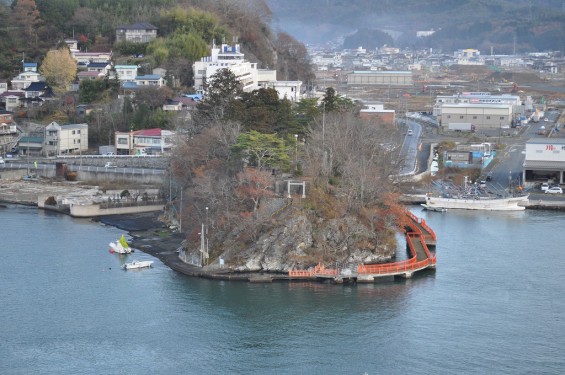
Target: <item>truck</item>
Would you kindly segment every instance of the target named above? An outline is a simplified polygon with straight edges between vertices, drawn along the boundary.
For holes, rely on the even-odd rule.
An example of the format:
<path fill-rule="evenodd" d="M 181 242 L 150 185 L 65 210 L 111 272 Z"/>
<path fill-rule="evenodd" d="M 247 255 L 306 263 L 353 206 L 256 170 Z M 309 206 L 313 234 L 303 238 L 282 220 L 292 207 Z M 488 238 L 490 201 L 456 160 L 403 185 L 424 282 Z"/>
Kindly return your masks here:
<path fill-rule="evenodd" d="M 449 123 L 448 126 L 448 130 L 452 131 L 467 132 L 474 132 L 475 130 L 475 125 L 470 123 Z"/>

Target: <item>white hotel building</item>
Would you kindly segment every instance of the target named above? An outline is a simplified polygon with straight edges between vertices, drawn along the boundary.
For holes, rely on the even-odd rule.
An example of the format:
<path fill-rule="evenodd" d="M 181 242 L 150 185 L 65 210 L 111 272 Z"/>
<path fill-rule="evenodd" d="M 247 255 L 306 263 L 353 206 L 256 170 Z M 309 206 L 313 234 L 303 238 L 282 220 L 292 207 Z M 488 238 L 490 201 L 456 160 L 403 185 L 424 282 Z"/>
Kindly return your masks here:
<path fill-rule="evenodd" d="M 211 52 L 211 56 L 202 57 L 201 61 L 197 61 L 193 64 L 194 80 L 194 88 L 198 93 L 205 94 L 204 86 L 205 82 L 209 83 L 212 76 L 222 69 L 229 69 L 236 77 L 240 83 L 244 92 L 251 92 L 260 88 L 274 88 L 278 93 L 280 98 L 286 98 L 293 101 L 299 100 L 302 82 L 300 81 L 276 81 L 276 70 L 260 69 L 257 68 L 257 63 L 252 63 L 244 59 L 244 55 L 240 50 L 240 45 L 236 44 L 232 46 L 225 44 L 218 47 L 214 44 Z"/>

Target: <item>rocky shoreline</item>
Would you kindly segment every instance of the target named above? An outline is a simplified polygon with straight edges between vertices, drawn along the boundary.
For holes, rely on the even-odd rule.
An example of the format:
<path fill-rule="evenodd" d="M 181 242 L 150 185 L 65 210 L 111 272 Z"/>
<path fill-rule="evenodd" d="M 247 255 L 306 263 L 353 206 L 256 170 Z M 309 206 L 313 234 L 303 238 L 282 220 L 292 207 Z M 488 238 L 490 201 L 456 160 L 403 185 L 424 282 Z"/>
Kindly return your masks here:
<path fill-rule="evenodd" d="M 159 259 L 167 266 L 175 271 L 188 276 L 214 279 L 256 282 L 269 282 L 281 280 L 289 280 L 288 274 L 280 272 L 268 272 L 236 271 L 229 269 L 212 268 L 206 269 L 183 262 L 179 257 L 177 249 L 181 248 L 181 243 L 186 238 L 180 233 L 171 231 L 164 223 L 159 220 L 160 212 L 149 212 L 135 214 L 104 216 L 91 219 L 96 222 L 115 227 L 128 232 L 133 239 L 131 246 Z M 65 188 L 69 193 L 94 187 L 78 186 L 74 184 L 61 184 L 48 181 L 30 184 L 19 181 L 0 181 L 0 203 L 16 204 L 37 207 L 37 198 L 39 194 L 43 195 L 50 194 L 52 190 L 60 194 Z M 565 206 L 565 201 L 543 201 L 534 198 L 526 208 L 531 209 L 562 210 Z"/>

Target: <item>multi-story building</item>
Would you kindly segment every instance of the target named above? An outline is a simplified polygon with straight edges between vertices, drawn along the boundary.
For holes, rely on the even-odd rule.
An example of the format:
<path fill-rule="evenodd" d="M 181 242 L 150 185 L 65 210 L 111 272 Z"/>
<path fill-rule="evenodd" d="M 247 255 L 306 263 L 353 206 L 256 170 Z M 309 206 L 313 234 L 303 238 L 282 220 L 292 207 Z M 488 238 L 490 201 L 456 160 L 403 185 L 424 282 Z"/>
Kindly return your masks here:
<path fill-rule="evenodd" d="M 52 122 L 45 127 L 45 136 L 44 140 L 45 144 L 44 149 L 46 156 L 75 153 L 79 153 L 88 150 L 88 126 L 86 123 L 80 124 L 76 124 L 60 125 L 56 122 Z"/>
<path fill-rule="evenodd" d="M 41 75 L 37 72 L 38 64 L 34 62 L 28 62 L 22 61 L 23 72 L 14 77 L 11 81 L 12 90 L 23 90 L 27 88 L 32 82 L 38 82 L 42 80 Z M 7 91 L 7 85 L 5 91 Z M 0 93 L 2 93 L 1 89 Z"/>
<path fill-rule="evenodd" d="M 156 38 L 158 28 L 151 24 L 146 22 L 129 25 L 121 25 L 116 28 L 116 41 L 119 42 L 147 43 Z"/>
<path fill-rule="evenodd" d="M 173 138 L 175 133 L 171 131 L 154 128 L 128 132 L 115 132 L 115 144 L 117 155 L 136 155 L 159 154 L 170 150 L 173 146 Z"/>
<path fill-rule="evenodd" d="M 134 82 L 137 76 L 138 69 L 137 65 L 116 65 L 115 68 L 116 74 L 119 81 L 124 82 Z"/>
<path fill-rule="evenodd" d="M 197 91 L 203 93 L 205 82 L 210 83 L 211 77 L 219 71 L 223 69 L 228 69 L 233 72 L 242 87 L 243 91 L 248 92 L 258 89 L 258 69 L 256 63 L 252 63 L 244 59 L 244 54 L 240 52 L 240 45 L 236 44 L 232 46 L 223 43 L 219 48 L 214 44 L 212 47 L 211 56 L 204 57 L 199 61 L 195 62 L 193 65 L 194 78 L 195 82 L 194 87 Z"/>

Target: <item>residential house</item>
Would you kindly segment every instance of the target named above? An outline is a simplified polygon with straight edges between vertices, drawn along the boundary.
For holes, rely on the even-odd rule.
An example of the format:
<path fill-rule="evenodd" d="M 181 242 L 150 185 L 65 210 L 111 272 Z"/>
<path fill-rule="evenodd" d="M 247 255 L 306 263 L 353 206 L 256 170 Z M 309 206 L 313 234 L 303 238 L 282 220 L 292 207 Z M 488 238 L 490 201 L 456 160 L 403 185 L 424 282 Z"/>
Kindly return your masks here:
<path fill-rule="evenodd" d="M 34 62 L 25 62 L 24 60 L 23 65 L 24 72 L 37 72 L 38 66 L 38 64 Z"/>
<path fill-rule="evenodd" d="M 183 105 L 181 101 L 172 99 L 167 99 L 163 105 L 163 110 L 166 111 L 179 111 L 183 109 Z"/>
<path fill-rule="evenodd" d="M 11 81 L 11 85 L 13 90 L 23 90 L 27 88 L 30 84 L 34 82 L 38 82 L 42 80 L 40 74 L 34 71 L 26 71 L 21 73 L 15 77 Z"/>
<path fill-rule="evenodd" d="M 41 156 L 43 153 L 44 137 L 40 136 L 24 136 L 19 139 L 17 146 L 20 153 L 24 155 L 37 156 Z"/>
<path fill-rule="evenodd" d="M 25 92 L 21 90 L 10 90 L 12 91 L 7 91 L 1 94 L 0 95 L 0 100 L 4 105 L 6 111 L 14 111 L 19 108 L 23 107 L 23 102 L 22 100 L 25 96 Z"/>
<path fill-rule="evenodd" d="M 279 99 L 287 99 L 293 102 L 298 102 L 302 98 L 301 91 L 302 81 L 270 81 L 263 84 L 263 88 L 271 88 L 277 91 Z"/>
<path fill-rule="evenodd" d="M 30 85 L 24 90 L 25 94 L 25 98 L 30 98 L 46 96 L 52 96 L 52 90 L 50 86 L 45 82 L 34 82 Z"/>
<path fill-rule="evenodd" d="M 101 79 L 105 77 L 105 73 L 98 71 L 82 71 L 76 74 L 79 81 L 90 80 Z"/>
<path fill-rule="evenodd" d="M 78 41 L 74 39 L 65 39 L 64 41 L 67 45 L 68 46 L 71 53 L 71 54 L 75 52 L 79 52 L 78 45 Z"/>
<path fill-rule="evenodd" d="M 9 125 L 10 124 L 13 122 L 13 113 L 9 111 L 4 110 L 0 110 L 0 124 L 5 124 Z"/>
<path fill-rule="evenodd" d="M 112 56 L 112 52 L 71 52 L 72 56 L 76 60 L 78 65 L 83 67 L 88 65 L 89 63 L 94 62 L 103 63 L 111 60 Z"/>
<path fill-rule="evenodd" d="M 146 22 L 143 22 L 130 25 L 121 25 L 116 28 L 116 42 L 146 43 L 149 42 L 157 37 L 157 32 L 158 28 L 151 24 Z"/>
<path fill-rule="evenodd" d="M 1 94 L 7 91 L 8 89 L 8 85 L 7 81 L 0 81 L 0 94 Z"/>
<path fill-rule="evenodd" d="M 51 87 L 47 83 L 43 82 L 34 82 L 23 91 L 25 92 L 24 97 L 22 100 L 24 107 L 41 106 L 45 100 L 53 99 L 54 95 Z"/>
<path fill-rule="evenodd" d="M 44 152 L 46 156 L 75 153 L 80 153 L 88 150 L 88 126 L 86 123 L 80 124 L 76 124 L 60 125 L 56 122 L 52 122 L 45 127 L 45 145 Z"/>
<path fill-rule="evenodd" d="M 138 76 L 135 78 L 135 82 L 139 88 L 139 86 L 154 86 L 161 87 L 165 85 L 165 81 L 162 76 L 156 75 L 145 75 L 143 76 Z"/>
<path fill-rule="evenodd" d="M 116 151 L 118 155 L 141 155 L 162 153 L 170 150 L 173 145 L 173 138 L 175 133 L 171 131 L 154 128 L 128 132 L 115 132 L 115 141 Z"/>
<path fill-rule="evenodd" d="M 103 73 L 104 77 L 107 74 L 112 67 L 112 64 L 108 61 L 104 61 L 106 62 L 90 62 L 87 66 L 87 71 L 92 72 L 96 72 Z"/>
<path fill-rule="evenodd" d="M 137 76 L 138 69 L 137 65 L 116 65 L 115 68 L 116 73 L 117 77 L 120 82 L 134 82 Z"/>

